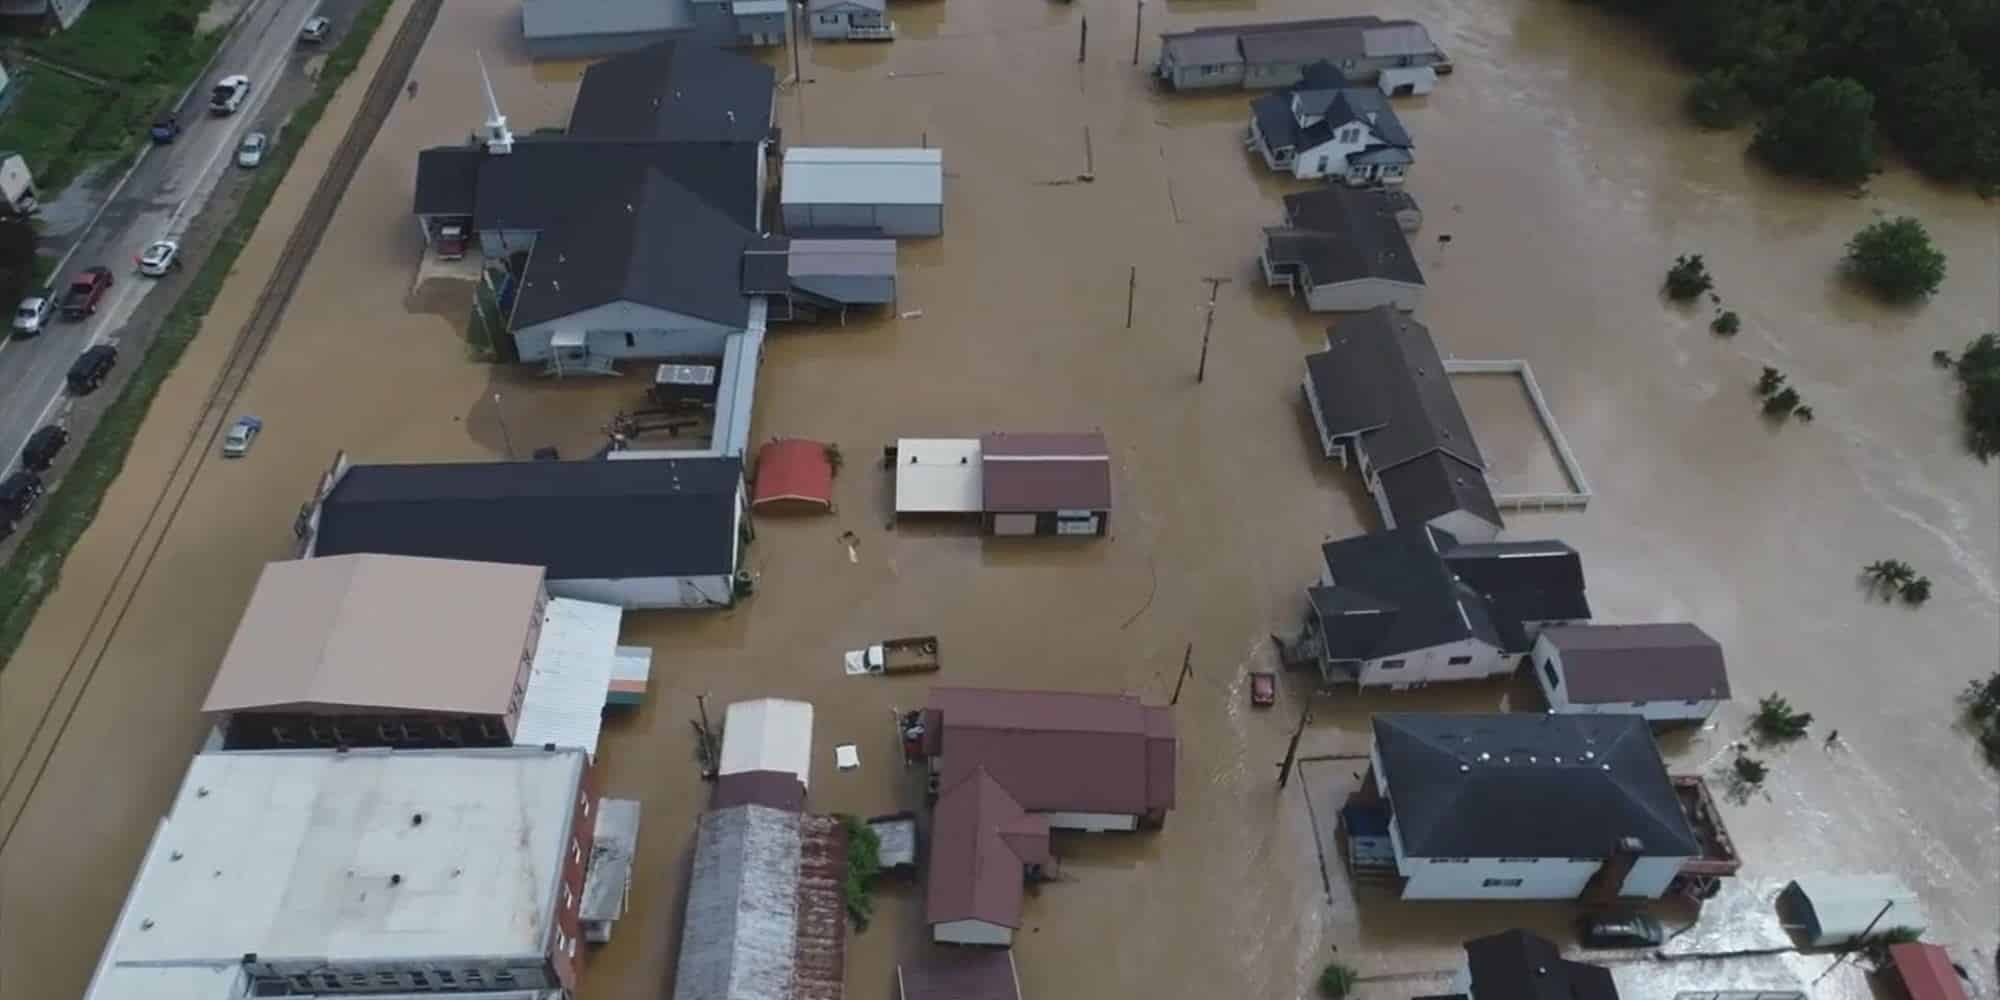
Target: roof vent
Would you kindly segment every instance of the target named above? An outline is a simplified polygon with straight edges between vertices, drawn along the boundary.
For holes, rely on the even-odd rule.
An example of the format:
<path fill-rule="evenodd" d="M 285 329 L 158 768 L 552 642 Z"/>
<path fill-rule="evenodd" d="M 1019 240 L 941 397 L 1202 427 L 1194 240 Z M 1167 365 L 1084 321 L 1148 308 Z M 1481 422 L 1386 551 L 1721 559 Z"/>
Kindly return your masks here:
<path fill-rule="evenodd" d="M 1469 765 L 1462 762 L 1459 766 L 1459 771 L 1462 773 L 1468 773 L 1471 769 Z"/>
<path fill-rule="evenodd" d="M 1596 755 L 1595 755 L 1594 751 L 1586 750 L 1583 755 L 1584 760 L 1589 761 L 1594 760 Z"/>
<path fill-rule="evenodd" d="M 1535 974 L 1543 976 L 1547 975 L 1547 968 L 1544 966 L 1537 966 Z"/>
<path fill-rule="evenodd" d="M 1503 764 L 1511 764 L 1511 755 L 1504 755 L 1501 759 Z"/>
<path fill-rule="evenodd" d="M 1606 764 L 1601 764 L 1600 768 L 1602 771 L 1609 772 L 1611 769 L 1608 763 Z"/>
<path fill-rule="evenodd" d="M 1482 762 L 1490 761 L 1491 757 L 1491 753 L 1482 751 L 1479 755 L 1478 759 Z"/>
<path fill-rule="evenodd" d="M 412 814 L 411 821 L 412 827 L 421 826 L 424 821 L 424 817 L 422 812 Z"/>
<path fill-rule="evenodd" d="M 389 879 L 389 884 L 392 886 L 400 885 L 402 881 L 402 876 L 398 873 L 392 873 Z"/>
<path fill-rule="evenodd" d="M 170 861 L 177 861 L 183 859 L 183 851 L 175 850 L 170 853 Z"/>
<path fill-rule="evenodd" d="M 735 123 L 736 117 L 733 111 L 726 111 L 725 113 L 728 121 L 733 124 Z"/>
<path fill-rule="evenodd" d="M 198 798 L 204 798 L 208 796 L 209 790 L 206 786 L 198 787 L 196 794 Z"/>
<path fill-rule="evenodd" d="M 154 925 L 154 921 L 150 918 L 144 918 L 140 923 L 140 930 L 150 930 Z"/>
<path fill-rule="evenodd" d="M 1537 756 L 1531 755 L 1527 758 L 1530 764 L 1535 764 L 1539 762 Z"/>
<path fill-rule="evenodd" d="M 1560 765 L 1563 761 L 1561 755 L 1554 755 L 1552 758 L 1553 762 Z"/>

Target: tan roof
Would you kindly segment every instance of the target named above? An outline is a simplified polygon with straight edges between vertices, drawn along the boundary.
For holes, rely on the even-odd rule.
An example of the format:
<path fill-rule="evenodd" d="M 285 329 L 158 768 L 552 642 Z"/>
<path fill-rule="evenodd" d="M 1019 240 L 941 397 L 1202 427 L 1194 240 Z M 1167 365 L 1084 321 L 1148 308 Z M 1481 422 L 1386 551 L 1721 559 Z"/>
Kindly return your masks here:
<path fill-rule="evenodd" d="M 203 711 L 223 712 L 296 706 L 387 708 L 499 715 L 508 710 L 543 580 L 541 567 L 382 555 L 362 554 L 268 563 L 208 693 Z"/>

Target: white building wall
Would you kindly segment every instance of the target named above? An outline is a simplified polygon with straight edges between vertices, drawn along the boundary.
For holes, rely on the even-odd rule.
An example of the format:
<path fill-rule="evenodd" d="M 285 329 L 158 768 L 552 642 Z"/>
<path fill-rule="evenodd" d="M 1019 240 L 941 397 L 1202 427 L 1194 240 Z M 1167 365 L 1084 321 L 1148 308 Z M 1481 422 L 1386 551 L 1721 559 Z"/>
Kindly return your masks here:
<path fill-rule="evenodd" d="M 1036 814 L 1048 822 L 1052 828 L 1096 832 L 1136 830 L 1138 817 L 1130 815 L 1078 812 L 1048 812 Z"/>
<path fill-rule="evenodd" d="M 944 922 L 933 925 L 933 940 L 940 943 L 1006 946 L 1012 944 L 1013 930 L 1004 926 L 984 921 L 970 919 Z"/>
<path fill-rule="evenodd" d="M 611 604 L 630 610 L 678 608 L 712 608 L 729 606 L 733 601 L 732 576 L 715 576 L 576 579 L 550 579 L 547 583 L 549 593 L 553 596 Z"/>
<path fill-rule="evenodd" d="M 1469 638 L 1429 648 L 1363 662 L 1359 676 L 1360 686 L 1389 686 L 1400 689 L 1411 685 L 1482 678 L 1506 673 L 1510 667 L 1506 659 L 1496 647 L 1477 639 Z M 1456 658 L 1466 658 L 1466 663 L 1451 663 Z M 1401 661 L 1401 667 L 1386 666 L 1394 661 Z"/>
<path fill-rule="evenodd" d="M 727 337 L 741 328 L 621 300 L 515 330 L 513 334 L 521 362 L 543 362 L 551 356 L 550 340 L 557 331 L 584 331 L 587 348 L 591 354 L 604 357 L 648 359 L 674 357 L 722 355 Z"/>
<path fill-rule="evenodd" d="M 1378 86 L 1385 95 L 1393 96 L 1426 95 L 1433 91 L 1437 82 L 1436 70 L 1428 65 L 1411 67 L 1386 67 L 1382 69 L 1377 81 Z"/>
<path fill-rule="evenodd" d="M 1308 284 L 1306 295 L 1309 310 L 1315 312 L 1339 312 L 1364 311 L 1382 306 L 1391 306 L 1406 312 L 1416 309 L 1424 290 L 1423 285 L 1378 278 L 1356 280 L 1324 284 Z"/>
<path fill-rule="evenodd" d="M 1329 176 L 1339 176 L 1347 172 L 1347 157 L 1377 142 L 1370 129 L 1358 123 L 1335 128 L 1336 139 L 1311 148 L 1297 150 L 1291 172 L 1300 179 L 1316 179 Z M 1358 138 L 1351 142 L 1342 142 L 1337 138 L 1342 130 L 1351 127 L 1360 129 Z"/>
<path fill-rule="evenodd" d="M 1588 882 L 1602 864 L 1597 860 L 1547 859 L 1472 859 L 1450 860 L 1410 858 L 1405 871 L 1408 879 L 1403 894 L 1404 899 L 1572 899 L 1581 895 Z"/>
<path fill-rule="evenodd" d="M 1682 866 L 1690 859 L 1645 857 L 1637 860 L 1621 887 L 1620 895 L 1624 897 L 1656 899 L 1665 895 L 1671 882 L 1678 874 Z"/>
<path fill-rule="evenodd" d="M 1309 372 L 1302 377 L 1302 390 L 1309 407 L 1325 458 L 1343 457 L 1341 448 L 1330 434 L 1326 425 L 1326 421 Z"/>

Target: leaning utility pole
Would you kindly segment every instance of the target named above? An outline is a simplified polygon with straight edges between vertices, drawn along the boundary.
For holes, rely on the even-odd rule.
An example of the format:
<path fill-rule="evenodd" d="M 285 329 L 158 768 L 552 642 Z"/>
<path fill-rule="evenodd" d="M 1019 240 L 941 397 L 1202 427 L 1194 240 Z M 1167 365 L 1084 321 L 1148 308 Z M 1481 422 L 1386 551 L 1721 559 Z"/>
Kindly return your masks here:
<path fill-rule="evenodd" d="M 1142 28 L 1145 0 L 1136 0 L 1135 31 L 1132 61 L 1132 65 L 1137 66 L 1139 62 L 1140 51 L 1143 34 Z"/>
<path fill-rule="evenodd" d="M 1170 700 L 1170 706 L 1177 705 L 1185 680 L 1193 673 L 1191 665 L 1192 642 L 1186 645 L 1183 664 L 1172 696 Z"/>
<path fill-rule="evenodd" d="M 1278 785 L 1280 789 L 1285 788 L 1296 761 L 1296 751 L 1304 729 L 1311 719 L 1310 702 L 1304 707 L 1298 724 L 1290 739 L 1284 760 L 1277 765 L 1280 771 Z"/>
<path fill-rule="evenodd" d="M 1077 61 L 1082 64 L 1085 60 L 1085 49 L 1087 44 L 1088 28 L 1087 13 L 1081 19 L 1078 56 Z"/>
<path fill-rule="evenodd" d="M 1223 284 L 1232 283 L 1232 278 L 1219 276 L 1209 276 L 1201 279 L 1209 284 L 1209 293 L 1206 305 L 1206 314 L 1197 379 L 1198 384 L 1204 381 L 1206 365 L 1219 286 Z"/>

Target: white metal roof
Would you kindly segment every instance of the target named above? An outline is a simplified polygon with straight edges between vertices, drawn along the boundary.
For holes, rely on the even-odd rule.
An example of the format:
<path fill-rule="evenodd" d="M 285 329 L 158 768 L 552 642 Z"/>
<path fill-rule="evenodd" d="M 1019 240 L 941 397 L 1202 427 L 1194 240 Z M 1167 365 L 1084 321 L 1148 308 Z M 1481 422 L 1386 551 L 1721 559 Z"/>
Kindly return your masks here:
<path fill-rule="evenodd" d="M 983 510 L 982 450 L 978 438 L 942 439 L 904 438 L 897 441 L 895 506 L 898 514 L 945 513 L 972 513 Z"/>
<path fill-rule="evenodd" d="M 579 913 L 580 919 L 588 921 L 614 921 L 623 915 L 632 877 L 632 869 L 640 825 L 641 804 L 634 800 L 605 798 L 601 800 L 593 832 L 593 846 Z"/>
<path fill-rule="evenodd" d="M 1863 933 L 1880 934 L 1900 927 L 1923 932 L 1928 926 L 1918 895 L 1898 878 L 1890 874 L 1872 873 L 1856 875 L 1819 874 L 1799 878 L 1792 883 L 1809 907 L 1818 931 L 1810 943 L 1814 945 L 1832 944 L 1854 939 Z"/>
<path fill-rule="evenodd" d="M 943 200 L 942 150 L 921 148 L 792 147 L 785 150 L 782 171 L 781 200 L 786 204 L 872 205 L 896 204 L 915 205 L 941 205 Z"/>
<path fill-rule="evenodd" d="M 565 843 L 585 764 L 583 751 L 503 749 L 423 751 L 375 749 L 205 753 L 194 756 L 182 786 L 151 844 L 108 942 L 86 1000 L 178 998 L 208 977 L 163 970 L 226 967 L 252 951 L 271 960 L 303 955 L 336 961 L 444 956 L 520 956 L 541 954 L 549 939 Z"/>
<path fill-rule="evenodd" d="M 801 784 L 809 787 L 813 710 L 810 703 L 783 699 L 768 698 L 734 703 L 727 708 L 718 775 L 727 775 L 751 771 L 778 771 L 795 774 Z"/>
<path fill-rule="evenodd" d="M 526 747 L 554 746 L 583 748 L 594 757 L 602 725 L 602 716 L 618 651 L 617 641 L 623 612 L 618 606 L 554 597 L 547 604 L 528 683 L 514 735 L 516 745 Z"/>

